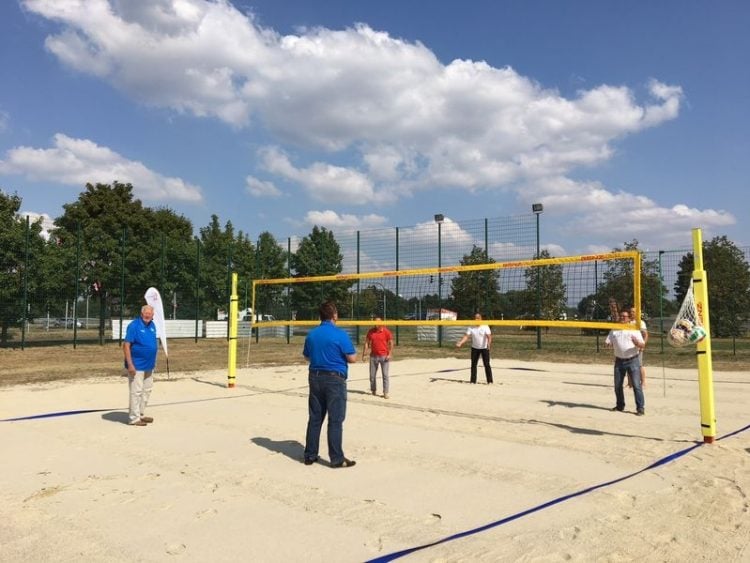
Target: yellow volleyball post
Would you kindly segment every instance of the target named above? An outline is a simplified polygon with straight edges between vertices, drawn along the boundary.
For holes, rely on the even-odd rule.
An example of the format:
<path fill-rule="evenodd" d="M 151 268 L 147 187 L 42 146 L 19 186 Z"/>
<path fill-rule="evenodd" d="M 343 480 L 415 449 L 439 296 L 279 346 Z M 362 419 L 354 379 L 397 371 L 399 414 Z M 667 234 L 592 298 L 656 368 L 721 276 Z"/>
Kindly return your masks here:
<path fill-rule="evenodd" d="M 238 277 L 238 273 L 232 273 L 231 278 L 231 291 L 229 312 L 228 325 L 229 346 L 228 359 L 228 387 L 233 388 L 235 384 L 237 349 L 238 315 L 238 297 L 237 293 Z"/>
<path fill-rule="evenodd" d="M 701 428 L 705 443 L 713 443 L 716 435 L 716 426 L 713 384 L 710 321 L 708 295 L 708 281 L 706 272 L 703 268 L 702 233 L 700 227 L 692 230 L 693 236 L 694 257 L 693 288 L 698 318 L 706 333 L 706 337 L 698 343 L 696 352 L 699 376 L 699 387 L 701 422 Z"/>

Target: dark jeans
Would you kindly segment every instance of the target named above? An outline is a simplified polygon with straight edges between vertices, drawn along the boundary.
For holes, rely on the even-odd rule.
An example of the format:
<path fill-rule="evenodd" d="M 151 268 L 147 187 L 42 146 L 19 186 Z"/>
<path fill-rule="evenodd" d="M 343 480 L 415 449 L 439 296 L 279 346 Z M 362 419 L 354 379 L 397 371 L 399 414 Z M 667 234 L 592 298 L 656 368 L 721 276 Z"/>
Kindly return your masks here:
<path fill-rule="evenodd" d="M 306 435 L 306 444 L 304 454 L 305 460 L 313 460 L 318 459 L 320 435 L 323 422 L 327 414 L 328 418 L 327 434 L 329 458 L 332 465 L 340 463 L 344 460 L 344 454 L 342 446 L 343 432 L 343 424 L 346 412 L 346 380 L 343 376 L 324 373 L 311 373 L 309 375 L 309 417 Z"/>
<path fill-rule="evenodd" d="M 625 359 L 616 358 L 614 368 L 614 383 L 617 409 L 621 410 L 625 408 L 625 401 L 623 385 L 628 373 L 631 374 L 632 383 L 635 401 L 637 410 L 644 410 L 645 402 L 642 386 L 640 368 L 640 356 L 636 354 L 635 358 Z"/>
<path fill-rule="evenodd" d="M 470 379 L 471 383 L 477 383 L 477 369 L 479 357 L 481 356 L 484 368 L 487 383 L 493 383 L 492 371 L 490 364 L 490 353 L 488 349 L 478 349 L 471 347 L 471 372 Z"/>

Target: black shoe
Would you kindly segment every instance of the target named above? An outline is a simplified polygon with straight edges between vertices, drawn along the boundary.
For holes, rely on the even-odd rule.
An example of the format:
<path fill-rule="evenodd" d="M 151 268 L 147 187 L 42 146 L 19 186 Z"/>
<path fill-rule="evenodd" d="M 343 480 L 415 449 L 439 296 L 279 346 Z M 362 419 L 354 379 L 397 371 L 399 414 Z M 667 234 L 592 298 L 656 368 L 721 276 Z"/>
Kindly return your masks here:
<path fill-rule="evenodd" d="M 624 407 L 622 408 L 616 406 L 610 409 L 610 410 L 614 412 L 622 412 L 624 411 Z"/>
<path fill-rule="evenodd" d="M 637 409 L 636 415 L 639 416 L 644 416 L 645 414 L 645 410 L 643 409 Z"/>
<path fill-rule="evenodd" d="M 331 464 L 331 467 L 336 468 L 348 467 L 352 467 L 356 465 L 356 461 L 347 459 L 348 458 L 344 458 L 343 461 L 340 462 L 336 464 Z"/>
<path fill-rule="evenodd" d="M 310 465 L 314 464 L 317 460 L 317 458 L 309 458 L 311 459 L 305 458 L 304 460 L 304 464 L 306 465 Z"/>

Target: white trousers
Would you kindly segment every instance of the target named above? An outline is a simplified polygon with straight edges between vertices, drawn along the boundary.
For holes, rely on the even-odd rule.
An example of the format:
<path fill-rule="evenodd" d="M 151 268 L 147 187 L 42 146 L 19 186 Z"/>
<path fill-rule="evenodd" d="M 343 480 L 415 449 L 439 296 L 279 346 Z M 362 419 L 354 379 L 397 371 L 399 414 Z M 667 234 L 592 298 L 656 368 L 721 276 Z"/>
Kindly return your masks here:
<path fill-rule="evenodd" d="M 149 400 L 153 385 L 152 371 L 136 371 L 134 375 L 128 375 L 129 383 L 129 423 L 132 424 L 145 415 L 145 410 Z"/>

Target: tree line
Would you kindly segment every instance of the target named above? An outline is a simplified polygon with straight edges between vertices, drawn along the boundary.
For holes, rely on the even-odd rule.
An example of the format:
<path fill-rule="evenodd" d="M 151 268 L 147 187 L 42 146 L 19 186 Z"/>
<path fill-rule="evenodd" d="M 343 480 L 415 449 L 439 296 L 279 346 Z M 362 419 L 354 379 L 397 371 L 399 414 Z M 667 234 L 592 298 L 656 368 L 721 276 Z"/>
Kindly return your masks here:
<path fill-rule="evenodd" d="M 168 208 L 150 208 L 134 197 L 132 184 L 115 182 L 111 184 L 87 184 L 76 201 L 65 205 L 48 237 L 43 237 L 41 220 L 26 226 L 26 218 L 19 216 L 21 197 L 0 191 L 0 342 L 7 339 L 9 328 L 27 320 L 60 312 L 67 297 L 91 301 L 103 335 L 106 317 L 134 314 L 143 302 L 143 291 L 150 286 L 159 287 L 167 308 L 180 306 L 179 318 L 215 318 L 217 309 L 227 309 L 231 272 L 236 272 L 245 285 L 239 289 L 246 304 L 250 280 L 263 278 L 310 277 L 343 273 L 343 255 L 332 231 L 315 225 L 293 250 L 283 247 L 270 232 L 262 232 L 255 241 L 229 221 L 222 225 L 215 214 L 195 237 L 192 222 Z M 608 316 L 607 301 L 613 297 L 623 304 L 632 296 L 633 279 L 632 262 L 603 263 L 602 283 L 572 307 L 566 300 L 567 291 L 561 264 L 525 269 L 521 287 L 501 287 L 499 270 L 458 272 L 443 289 L 405 298 L 383 287 L 361 286 L 354 296 L 354 283 L 339 281 L 320 284 L 293 284 L 289 290 L 280 285 L 264 286 L 257 296 L 256 311 L 294 311 L 297 319 L 316 319 L 317 305 L 324 299 L 335 299 L 343 318 L 369 312 L 377 316 L 383 295 L 393 312 L 405 313 L 442 307 L 456 311 L 460 318 L 471 318 L 476 311 L 490 318 L 529 318 L 556 319 L 574 314 L 581 318 L 602 319 Z M 722 235 L 704 243 L 704 264 L 709 276 L 709 298 L 714 336 L 742 336 L 750 303 L 750 270 L 743 251 Z M 660 311 L 675 312 L 687 290 L 693 270 L 692 252 L 682 255 L 671 301 L 656 260 L 642 260 L 642 309 L 653 316 Z M 494 263 L 485 249 L 475 246 L 461 258 L 461 265 Z M 624 250 L 639 250 L 635 239 L 624 245 Z M 550 258 L 545 249 L 536 258 Z"/>

